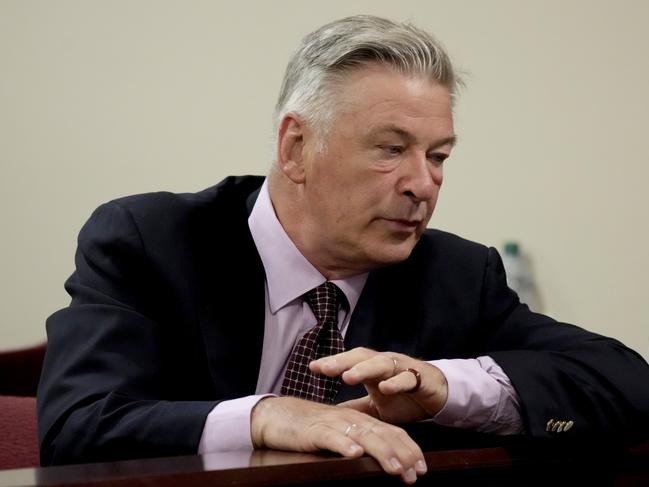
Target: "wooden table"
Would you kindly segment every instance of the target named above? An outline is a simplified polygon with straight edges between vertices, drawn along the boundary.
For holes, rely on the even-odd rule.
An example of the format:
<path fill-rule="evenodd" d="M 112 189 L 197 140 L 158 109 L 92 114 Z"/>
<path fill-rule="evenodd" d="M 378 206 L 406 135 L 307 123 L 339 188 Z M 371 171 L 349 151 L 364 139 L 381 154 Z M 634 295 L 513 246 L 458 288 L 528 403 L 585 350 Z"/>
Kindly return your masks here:
<path fill-rule="evenodd" d="M 375 486 L 402 485 L 398 480 L 384 474 L 376 462 L 371 458 L 347 459 L 325 454 L 306 454 L 275 451 L 255 451 L 251 452 L 230 452 L 206 455 L 134 460 L 106 463 L 0 471 L 0 487 L 13 486 L 163 486 L 168 487 L 217 486 L 221 485 L 246 487 L 294 485 L 325 486 Z M 495 441 L 501 444 L 491 446 L 474 444 L 466 448 L 448 448 L 432 447 L 424 450 L 429 473 L 418 480 L 417 485 L 434 485 L 519 486 L 540 485 L 553 487 L 560 485 L 582 486 L 586 485 L 649 486 L 649 441 L 630 449 L 614 449 L 591 443 L 574 444 L 551 441 L 540 442 L 513 438 Z"/>

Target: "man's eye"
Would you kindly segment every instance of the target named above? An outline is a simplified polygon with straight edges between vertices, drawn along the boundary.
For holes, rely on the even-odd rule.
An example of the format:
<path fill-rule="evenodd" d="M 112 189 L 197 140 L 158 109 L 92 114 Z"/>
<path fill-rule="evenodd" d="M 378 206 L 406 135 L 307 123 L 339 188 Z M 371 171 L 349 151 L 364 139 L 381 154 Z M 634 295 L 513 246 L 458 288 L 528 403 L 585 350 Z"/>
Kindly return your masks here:
<path fill-rule="evenodd" d="M 435 164 L 442 164 L 448 157 L 448 155 L 443 153 L 432 153 L 434 154 L 430 154 L 427 156 L 429 160 Z"/>
<path fill-rule="evenodd" d="M 382 150 L 389 154 L 393 156 L 402 154 L 404 150 L 402 146 L 394 145 L 387 145 L 385 146 L 380 146 Z"/>

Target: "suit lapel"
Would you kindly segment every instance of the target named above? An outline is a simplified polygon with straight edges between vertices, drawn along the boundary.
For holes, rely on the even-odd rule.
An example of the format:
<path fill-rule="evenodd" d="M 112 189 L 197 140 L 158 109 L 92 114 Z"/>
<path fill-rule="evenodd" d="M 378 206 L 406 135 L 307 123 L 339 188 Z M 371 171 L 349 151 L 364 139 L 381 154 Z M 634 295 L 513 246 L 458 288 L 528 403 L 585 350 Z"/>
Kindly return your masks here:
<path fill-rule="evenodd" d="M 248 211 L 245 199 L 237 205 L 224 208 L 221 217 L 213 220 L 219 222 L 220 235 L 204 248 L 205 256 L 202 262 L 209 262 L 203 273 L 203 291 L 200 324 L 210 371 L 218 397 L 226 399 L 249 395 L 255 392 L 262 352 L 264 329 L 265 277 L 262 263 L 249 230 L 247 222 Z"/>
<path fill-rule="evenodd" d="M 373 297 L 376 291 L 376 281 L 374 273 L 370 273 L 354 311 L 349 324 L 345 338 L 345 350 L 350 350 L 359 346 L 373 348 L 374 341 L 373 324 L 377 323 L 376 314 L 376 310 Z M 348 385 L 343 383 L 336 397 L 335 402 L 338 403 L 363 396 L 367 393 L 362 385 Z"/>

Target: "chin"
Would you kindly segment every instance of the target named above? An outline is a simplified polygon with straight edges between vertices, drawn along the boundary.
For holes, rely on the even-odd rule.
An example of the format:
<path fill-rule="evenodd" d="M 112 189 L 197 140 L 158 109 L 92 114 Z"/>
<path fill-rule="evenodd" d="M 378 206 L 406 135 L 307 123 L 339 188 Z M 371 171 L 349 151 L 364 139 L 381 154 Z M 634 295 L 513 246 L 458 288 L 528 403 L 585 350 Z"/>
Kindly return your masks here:
<path fill-rule="evenodd" d="M 414 243 L 402 243 L 398 245 L 391 245 L 379 248 L 372 249 L 372 253 L 370 254 L 376 262 L 383 266 L 394 264 L 404 261 L 409 257 L 413 250 L 415 241 Z"/>

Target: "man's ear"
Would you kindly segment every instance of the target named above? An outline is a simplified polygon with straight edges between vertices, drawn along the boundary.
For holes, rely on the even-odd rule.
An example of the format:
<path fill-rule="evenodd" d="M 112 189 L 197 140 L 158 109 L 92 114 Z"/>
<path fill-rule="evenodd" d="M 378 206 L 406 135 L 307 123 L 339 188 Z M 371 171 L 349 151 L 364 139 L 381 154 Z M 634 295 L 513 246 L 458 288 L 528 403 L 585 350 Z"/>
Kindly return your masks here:
<path fill-rule="evenodd" d="M 305 127 L 304 122 L 299 116 L 292 112 L 285 114 L 280 123 L 278 130 L 277 159 L 277 164 L 280 170 L 293 182 L 297 184 L 303 183 L 305 179 L 304 160 L 304 135 Z"/>

